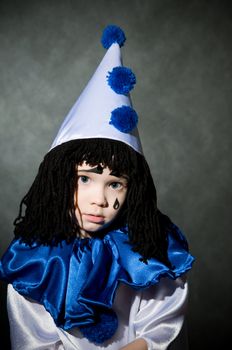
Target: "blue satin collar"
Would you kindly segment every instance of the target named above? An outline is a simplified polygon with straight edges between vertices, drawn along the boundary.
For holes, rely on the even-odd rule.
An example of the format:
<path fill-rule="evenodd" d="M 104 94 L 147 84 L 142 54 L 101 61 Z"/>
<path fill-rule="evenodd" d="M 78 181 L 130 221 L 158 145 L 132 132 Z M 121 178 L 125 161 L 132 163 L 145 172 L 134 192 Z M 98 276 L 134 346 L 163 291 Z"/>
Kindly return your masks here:
<path fill-rule="evenodd" d="M 190 269 L 194 259 L 188 252 L 187 241 L 177 226 L 171 224 L 168 233 L 168 255 L 173 267 L 171 269 L 155 259 L 150 259 L 146 265 L 140 261 L 140 254 L 133 252 L 129 243 L 125 243 L 128 239 L 127 235 L 121 230 L 110 231 L 103 239 L 98 238 L 82 239 L 77 238 L 68 244 L 64 241 L 57 247 L 46 246 L 35 243 L 31 247 L 14 239 L 0 262 L 0 278 L 5 279 L 8 283 L 12 283 L 14 288 L 23 295 L 27 296 L 44 305 L 46 309 L 52 316 L 57 326 L 67 330 L 77 326 L 90 341 L 100 343 L 112 337 L 117 328 L 117 318 L 112 309 L 116 289 L 120 281 L 136 289 L 145 288 L 158 282 L 161 277 L 168 277 L 175 279 Z"/>

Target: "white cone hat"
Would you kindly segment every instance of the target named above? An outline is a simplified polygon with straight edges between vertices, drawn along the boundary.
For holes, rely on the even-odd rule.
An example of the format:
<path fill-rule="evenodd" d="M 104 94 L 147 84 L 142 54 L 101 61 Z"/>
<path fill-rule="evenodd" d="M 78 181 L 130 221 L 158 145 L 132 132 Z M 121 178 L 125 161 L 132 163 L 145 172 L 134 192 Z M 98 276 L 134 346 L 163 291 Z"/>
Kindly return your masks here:
<path fill-rule="evenodd" d="M 129 93 L 136 81 L 135 76 L 129 68 L 123 67 L 122 62 L 120 46 L 122 46 L 125 40 L 125 36 L 122 30 L 116 26 L 107 26 L 103 33 L 102 40 L 103 46 L 109 48 L 94 74 L 63 122 L 53 143 L 50 149 L 70 140 L 94 138 L 106 138 L 121 141 L 132 147 L 137 152 L 142 153 L 142 148 L 137 128 L 138 117 L 136 113 L 133 109 Z"/>

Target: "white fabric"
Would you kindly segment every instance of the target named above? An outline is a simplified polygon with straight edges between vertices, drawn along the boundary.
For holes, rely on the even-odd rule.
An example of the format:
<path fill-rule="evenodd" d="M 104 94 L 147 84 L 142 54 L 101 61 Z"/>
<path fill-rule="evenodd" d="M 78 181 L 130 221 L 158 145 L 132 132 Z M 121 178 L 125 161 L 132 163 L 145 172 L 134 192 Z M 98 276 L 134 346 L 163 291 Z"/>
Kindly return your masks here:
<path fill-rule="evenodd" d="M 51 316 L 42 305 L 22 296 L 9 284 L 8 289 L 7 305 L 11 334 L 12 350 L 32 350 L 36 349 L 43 350 L 94 350 L 98 349 L 117 350 L 138 338 L 142 338 L 147 342 L 148 350 L 165 350 L 180 332 L 182 327 L 186 308 L 188 289 L 187 282 L 183 279 L 179 278 L 174 281 L 166 278 L 161 280 L 159 284 L 151 287 L 143 291 L 136 291 L 125 285 L 120 285 L 118 289 L 113 307 L 118 316 L 119 322 L 119 326 L 117 331 L 113 338 L 99 346 L 89 342 L 87 339 L 83 338 L 77 329 L 74 329 L 69 332 L 64 331 L 56 326 Z M 187 350 L 185 339 L 178 342 L 178 350 Z"/>
<path fill-rule="evenodd" d="M 142 153 L 142 148 L 137 128 L 136 128 L 130 133 L 124 133 L 118 130 L 112 125 L 109 124 L 111 113 L 114 109 L 123 106 L 121 105 L 132 106 L 129 93 L 128 96 L 115 93 L 108 84 L 107 79 L 107 75 L 115 66 L 122 66 L 122 61 L 120 48 L 118 44 L 114 43 L 107 51 L 97 69 L 78 99 L 66 117 L 50 149 L 65 142 L 76 139 L 97 138 L 105 138 L 122 141 L 130 146 L 139 153 Z"/>

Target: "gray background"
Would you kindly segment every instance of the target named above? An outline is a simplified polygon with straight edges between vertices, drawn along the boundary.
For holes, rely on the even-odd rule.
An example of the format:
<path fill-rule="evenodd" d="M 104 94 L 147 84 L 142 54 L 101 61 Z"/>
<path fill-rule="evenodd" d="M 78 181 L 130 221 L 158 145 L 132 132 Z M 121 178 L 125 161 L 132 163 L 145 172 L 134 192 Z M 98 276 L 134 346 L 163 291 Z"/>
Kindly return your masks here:
<path fill-rule="evenodd" d="M 108 24 L 117 24 L 124 29 L 128 40 L 122 50 L 124 65 L 131 67 L 137 76 L 137 85 L 131 94 L 134 107 L 140 117 L 139 127 L 145 155 L 151 167 L 158 193 L 159 207 L 186 233 L 191 251 L 196 258 L 193 270 L 189 273 L 190 293 L 188 315 L 189 340 L 191 349 L 209 349 L 214 345 L 221 349 L 231 329 L 231 275 L 230 271 L 231 243 L 231 230 L 230 219 L 232 190 L 231 185 L 231 152 L 232 70 L 232 7 L 230 1 L 145 0 L 71 1 L 0 1 L 0 136 L 1 158 L 0 176 L 1 210 L 1 256 L 13 237 L 13 220 L 17 215 L 19 202 L 33 181 L 42 158 L 49 148 L 63 119 L 94 72 L 105 52 L 100 43 L 103 28 Z M 6 286 L 1 285 L 2 294 L 1 309 L 1 342 L 7 328 L 4 299 Z"/>

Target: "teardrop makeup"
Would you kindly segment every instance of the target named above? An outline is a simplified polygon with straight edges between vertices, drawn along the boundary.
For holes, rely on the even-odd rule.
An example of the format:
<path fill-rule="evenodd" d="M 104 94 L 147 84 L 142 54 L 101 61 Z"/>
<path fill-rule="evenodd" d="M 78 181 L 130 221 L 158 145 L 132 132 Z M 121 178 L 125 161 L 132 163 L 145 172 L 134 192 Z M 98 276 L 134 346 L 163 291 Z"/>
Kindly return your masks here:
<path fill-rule="evenodd" d="M 113 208 L 116 210 L 118 210 L 120 205 L 118 204 L 120 204 L 117 198 L 116 199 L 114 203 Z"/>

